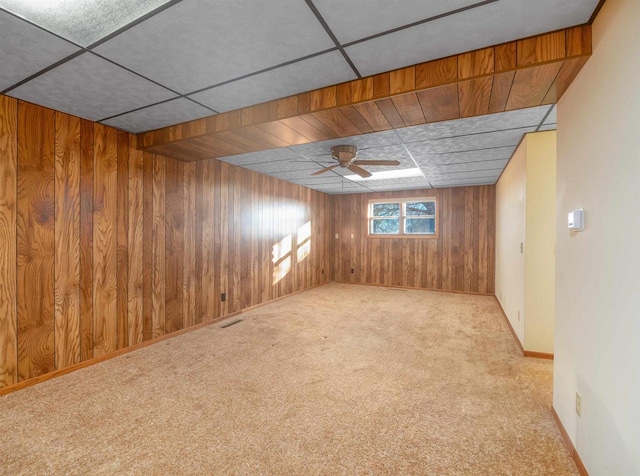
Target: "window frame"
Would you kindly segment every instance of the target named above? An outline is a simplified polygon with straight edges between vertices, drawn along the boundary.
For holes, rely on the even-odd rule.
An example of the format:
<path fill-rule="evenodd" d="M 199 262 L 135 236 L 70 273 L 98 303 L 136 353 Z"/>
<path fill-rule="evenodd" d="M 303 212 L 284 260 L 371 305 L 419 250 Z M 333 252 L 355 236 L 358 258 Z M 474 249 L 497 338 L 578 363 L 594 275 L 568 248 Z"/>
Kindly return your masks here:
<path fill-rule="evenodd" d="M 439 237 L 439 221 L 438 198 L 435 196 L 419 196 L 415 197 L 388 197 L 374 198 L 367 201 L 365 213 L 366 217 L 366 236 L 369 238 L 391 238 L 430 239 Z M 405 220 L 408 218 L 420 218 L 420 216 L 406 216 L 406 204 L 413 202 L 421 202 L 433 202 L 435 206 L 435 211 L 434 215 L 425 216 L 424 218 L 434 218 L 435 224 L 435 232 L 432 234 L 405 233 Z M 398 233 L 372 233 L 372 224 L 375 219 L 384 219 L 388 217 L 374 217 L 372 212 L 374 204 L 400 204 L 399 229 Z"/>

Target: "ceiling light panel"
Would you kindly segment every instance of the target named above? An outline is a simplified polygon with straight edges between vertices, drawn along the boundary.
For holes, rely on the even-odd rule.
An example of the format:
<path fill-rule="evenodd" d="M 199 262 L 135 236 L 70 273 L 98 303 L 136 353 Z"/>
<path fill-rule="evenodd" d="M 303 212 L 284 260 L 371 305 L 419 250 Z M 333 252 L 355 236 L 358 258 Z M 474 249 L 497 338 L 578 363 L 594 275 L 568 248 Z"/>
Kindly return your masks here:
<path fill-rule="evenodd" d="M 314 0 L 315 5 L 339 41 L 343 44 L 364 38 L 418 21 L 430 18 L 477 3 L 480 0 L 405 0 L 401 1 L 377 0 Z"/>
<path fill-rule="evenodd" d="M 115 65 L 91 53 L 85 53 L 10 91 L 9 95 L 60 111 L 94 121 L 99 120 L 170 99 L 177 96 L 168 90 Z"/>
<path fill-rule="evenodd" d="M 341 53 L 335 51 L 317 56 L 269 71 L 203 91 L 190 96 L 199 102 L 220 112 L 238 109 L 246 106 L 260 103 L 335 84 L 357 79 L 354 72 L 345 60 Z"/>
<path fill-rule="evenodd" d="M 192 93 L 197 90 L 336 47 L 333 42 L 304 1 L 296 0 L 282 0 L 274 2 L 243 0 L 190 0 L 181 2 L 126 31 L 96 48 L 99 53 L 123 65 L 184 94 Z"/>
<path fill-rule="evenodd" d="M 0 92 L 25 79 L 43 69 L 80 50 L 77 47 L 5 12 L 0 11 L 0 30 L 1 34 L 0 59 Z"/>
<path fill-rule="evenodd" d="M 0 7 L 9 11 L 45 29 L 84 47 L 92 44 L 167 3 L 167 0 L 138 0 L 134 1 L 126 0 L 0 0 Z"/>
<path fill-rule="evenodd" d="M 510 0 L 495 2 L 376 38 L 347 47 L 346 51 L 362 75 L 366 76 L 464 52 L 473 50 L 575 25 L 586 23 L 597 5 L 599 0 L 567 0 L 563 1 L 551 0 Z"/>
<path fill-rule="evenodd" d="M 128 113 L 103 121 L 104 124 L 130 132 L 135 133 L 152 130 L 171 125 L 207 116 L 212 115 L 212 111 L 194 102 L 184 98 L 179 98 Z"/>

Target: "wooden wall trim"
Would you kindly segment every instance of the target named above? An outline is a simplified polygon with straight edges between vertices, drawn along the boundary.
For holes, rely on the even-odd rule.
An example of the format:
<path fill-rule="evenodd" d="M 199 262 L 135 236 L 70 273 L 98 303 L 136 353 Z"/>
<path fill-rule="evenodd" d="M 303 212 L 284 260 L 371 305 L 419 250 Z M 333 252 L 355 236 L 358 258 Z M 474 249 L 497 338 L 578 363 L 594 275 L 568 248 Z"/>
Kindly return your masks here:
<path fill-rule="evenodd" d="M 559 430 L 561 434 L 564 443 L 569 452 L 569 456 L 570 455 L 574 461 L 581 476 L 589 476 L 589 475 L 578 453 L 569 436 L 558 415 L 553 406 L 551 408 L 551 412 Z"/>
<path fill-rule="evenodd" d="M 328 284 L 326 282 L 312 286 L 308 288 L 275 298 L 269 301 L 260 303 L 250 307 L 181 329 L 146 341 L 131 345 L 131 346 L 72 365 L 35 377 L 20 382 L 6 387 L 0 388 L 0 397 L 70 373 L 80 369 L 92 366 L 97 364 L 144 348 L 178 336 L 192 332 L 221 322 L 282 299 Z"/>
<path fill-rule="evenodd" d="M 523 356 L 525 357 L 538 358 L 550 360 L 554 360 L 554 354 L 550 353 L 537 352 L 533 351 L 524 350 L 523 352 Z"/>
<path fill-rule="evenodd" d="M 389 129 L 555 103 L 560 98 L 591 54 L 591 25 L 582 25 L 485 48 L 287 97 L 144 133 L 138 135 L 138 146 L 145 150 L 186 161 L 199 160 L 380 131 Z"/>

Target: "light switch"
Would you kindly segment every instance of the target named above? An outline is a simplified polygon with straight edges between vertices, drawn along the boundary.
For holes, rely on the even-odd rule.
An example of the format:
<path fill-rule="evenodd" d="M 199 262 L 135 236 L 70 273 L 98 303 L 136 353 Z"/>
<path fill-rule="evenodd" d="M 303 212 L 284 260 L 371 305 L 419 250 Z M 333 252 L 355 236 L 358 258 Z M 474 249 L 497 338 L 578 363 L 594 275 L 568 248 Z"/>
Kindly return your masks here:
<path fill-rule="evenodd" d="M 569 230 L 576 231 L 584 231 L 584 209 L 578 209 L 568 213 L 568 226 Z"/>

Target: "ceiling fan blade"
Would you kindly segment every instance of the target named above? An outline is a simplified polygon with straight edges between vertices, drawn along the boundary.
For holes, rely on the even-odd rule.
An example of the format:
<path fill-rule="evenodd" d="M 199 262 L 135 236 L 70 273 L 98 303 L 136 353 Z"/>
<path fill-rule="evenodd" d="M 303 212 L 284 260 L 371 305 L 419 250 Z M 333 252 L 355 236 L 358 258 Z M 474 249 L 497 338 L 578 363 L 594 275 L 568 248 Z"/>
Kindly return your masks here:
<path fill-rule="evenodd" d="M 338 167 L 338 164 L 336 164 L 322 169 L 310 175 L 314 176 L 319 175 L 326 172 Z"/>
<path fill-rule="evenodd" d="M 352 165 L 348 165 L 348 169 L 354 172 L 363 178 L 367 178 L 371 176 L 372 174 L 364 169 L 356 165 L 350 164 Z"/>
<path fill-rule="evenodd" d="M 389 166 L 397 166 L 401 163 L 397 160 L 363 160 L 357 159 L 352 162 L 352 164 L 359 165 L 375 166 L 380 165 L 380 166 L 384 165 Z"/>

